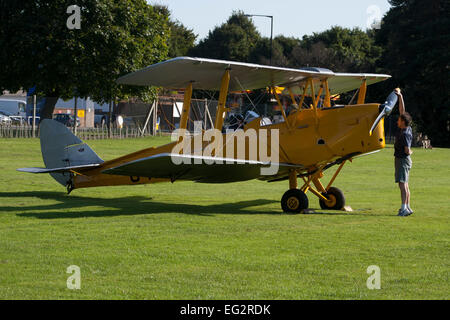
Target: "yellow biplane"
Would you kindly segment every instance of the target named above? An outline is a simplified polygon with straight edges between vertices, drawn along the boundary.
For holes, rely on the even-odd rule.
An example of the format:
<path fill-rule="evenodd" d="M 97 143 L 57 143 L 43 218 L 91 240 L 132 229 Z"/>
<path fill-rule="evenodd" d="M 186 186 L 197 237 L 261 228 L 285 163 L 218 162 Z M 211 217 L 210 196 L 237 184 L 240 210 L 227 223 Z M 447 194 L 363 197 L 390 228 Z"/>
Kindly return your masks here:
<path fill-rule="evenodd" d="M 383 119 L 393 108 L 397 100 L 396 95 L 390 95 L 384 104 L 365 103 L 366 89 L 368 85 L 388 79 L 390 75 L 335 73 L 327 69 L 315 68 L 293 69 L 201 58 L 180 57 L 149 66 L 117 79 L 118 84 L 164 87 L 174 89 L 184 89 L 184 101 L 180 121 L 180 130 L 186 129 L 190 110 L 192 92 L 196 89 L 218 91 L 219 95 L 214 126 L 220 133 L 225 142 L 219 145 L 219 138 L 217 134 L 209 140 L 193 141 L 197 135 L 183 135 L 173 142 L 163 146 L 149 148 L 105 162 L 85 143 L 75 136 L 64 126 L 52 120 L 43 120 L 40 125 L 40 139 L 45 168 L 23 168 L 17 170 L 34 173 L 48 173 L 61 184 L 67 187 L 69 194 L 73 189 L 90 187 L 155 183 L 168 181 L 187 180 L 205 183 L 224 183 L 258 179 L 270 182 L 285 180 L 289 182 L 289 188 L 280 201 L 284 212 L 298 213 L 308 208 L 307 191 L 319 197 L 320 206 L 325 209 L 342 209 L 345 205 L 345 197 L 339 189 L 332 186 L 344 164 L 356 157 L 377 151 L 385 147 Z M 267 123 L 256 117 L 243 123 L 239 130 L 222 133 L 225 116 L 233 109 L 226 105 L 229 92 L 258 89 L 270 87 L 282 114 L 282 120 L 277 123 Z M 343 105 L 332 105 L 332 96 L 358 89 L 355 104 Z M 260 155 L 252 156 L 250 150 L 256 146 L 257 150 L 265 148 L 278 158 L 263 159 Z M 325 170 L 335 165 L 340 165 L 327 185 L 320 182 Z M 239 151 L 238 145 L 230 143 L 238 131 L 244 134 L 244 152 Z M 280 88 L 284 88 L 281 94 L 295 106 L 289 113 L 285 110 L 280 98 Z M 277 171 L 263 174 L 262 169 L 276 164 Z M 256 141 L 250 140 L 250 132 L 256 133 Z M 176 149 L 180 144 L 187 147 Z M 298 179 L 303 182 L 298 188 Z M 306 100 L 311 102 L 305 107 Z"/>

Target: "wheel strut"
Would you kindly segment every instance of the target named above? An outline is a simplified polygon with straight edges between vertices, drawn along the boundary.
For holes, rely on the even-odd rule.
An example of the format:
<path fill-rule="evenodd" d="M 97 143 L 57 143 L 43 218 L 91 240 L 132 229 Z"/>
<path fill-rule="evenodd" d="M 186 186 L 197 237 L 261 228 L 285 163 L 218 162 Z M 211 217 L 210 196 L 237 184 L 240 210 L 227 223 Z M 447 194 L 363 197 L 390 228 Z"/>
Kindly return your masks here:
<path fill-rule="evenodd" d="M 289 188 L 292 189 L 297 189 L 298 185 L 297 180 L 297 171 L 294 169 L 289 172 Z"/>
<path fill-rule="evenodd" d="M 342 192 L 343 191 L 331 186 L 340 172 L 346 161 L 344 160 L 334 174 L 325 188 L 320 180 L 323 176 L 322 168 L 316 169 L 314 174 L 308 175 L 307 177 L 302 176 L 304 183 L 300 189 L 298 189 L 298 181 L 297 183 L 298 174 L 297 170 L 293 169 L 289 171 L 289 190 L 282 196 L 281 205 L 284 212 L 293 213 L 299 213 L 308 208 L 309 203 L 306 194 L 309 191 L 319 198 L 319 202 L 322 209 L 333 209 L 337 210 L 342 209 L 345 205 L 345 198 Z M 314 187 L 310 185 L 311 183 L 315 186 Z"/>
<path fill-rule="evenodd" d="M 316 173 L 307 177 L 309 178 L 302 177 L 304 182 L 303 186 L 299 189 L 305 193 L 309 191 L 319 198 L 319 202 L 322 209 L 342 209 L 345 205 L 345 198 L 341 190 L 331 186 L 340 172 L 346 161 L 344 160 L 334 174 L 325 188 L 319 179 L 323 177 L 323 173 L 321 169 Z M 314 186 L 313 188 L 311 185 L 311 181 Z"/>

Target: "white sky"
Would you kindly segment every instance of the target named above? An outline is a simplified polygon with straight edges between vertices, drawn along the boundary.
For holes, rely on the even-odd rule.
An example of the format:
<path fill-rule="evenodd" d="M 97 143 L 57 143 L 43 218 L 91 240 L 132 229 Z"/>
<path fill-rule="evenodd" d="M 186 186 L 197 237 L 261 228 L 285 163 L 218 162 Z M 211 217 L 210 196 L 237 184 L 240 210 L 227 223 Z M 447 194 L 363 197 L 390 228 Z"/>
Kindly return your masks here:
<path fill-rule="evenodd" d="M 247 14 L 261 14 L 274 16 L 274 36 L 278 35 L 293 36 L 299 38 L 306 34 L 323 31 L 335 25 L 352 28 L 359 27 L 364 30 L 375 17 L 378 21 L 389 10 L 390 6 L 387 0 L 311 0 L 307 1 L 299 0 L 285 0 L 279 1 L 253 0 L 146 0 L 151 4 L 162 4 L 168 6 L 174 19 L 178 20 L 198 34 L 197 41 L 207 36 L 209 30 L 225 22 L 234 10 L 241 10 Z M 259 31 L 263 36 L 270 37 L 270 18 L 253 17 L 253 20 Z"/>

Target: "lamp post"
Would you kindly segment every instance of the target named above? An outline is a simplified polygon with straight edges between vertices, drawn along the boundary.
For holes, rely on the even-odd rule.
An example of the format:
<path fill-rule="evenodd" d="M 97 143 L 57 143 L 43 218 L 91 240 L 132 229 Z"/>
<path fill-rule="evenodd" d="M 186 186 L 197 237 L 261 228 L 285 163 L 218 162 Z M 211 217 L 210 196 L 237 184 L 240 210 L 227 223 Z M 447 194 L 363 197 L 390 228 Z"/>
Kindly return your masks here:
<path fill-rule="evenodd" d="M 271 46 L 270 55 L 270 65 L 272 65 L 272 61 L 273 43 L 273 16 L 267 15 L 248 14 L 247 14 L 243 15 L 249 17 L 261 17 L 270 18 L 271 20 L 271 33 L 270 42 Z"/>

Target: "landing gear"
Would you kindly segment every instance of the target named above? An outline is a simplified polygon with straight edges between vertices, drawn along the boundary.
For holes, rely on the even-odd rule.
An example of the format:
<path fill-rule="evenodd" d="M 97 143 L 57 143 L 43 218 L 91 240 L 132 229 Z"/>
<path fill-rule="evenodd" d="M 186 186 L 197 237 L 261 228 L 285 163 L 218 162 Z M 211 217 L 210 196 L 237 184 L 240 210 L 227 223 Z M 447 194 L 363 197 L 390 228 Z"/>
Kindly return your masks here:
<path fill-rule="evenodd" d="M 319 199 L 319 203 L 321 208 L 323 209 L 330 210 L 340 210 L 344 208 L 345 206 L 345 198 L 343 192 L 339 189 L 335 187 L 331 187 L 324 193 L 321 194 L 328 199 L 328 201 L 322 200 L 324 199 Z"/>
<path fill-rule="evenodd" d="M 299 213 L 308 208 L 308 200 L 306 193 L 309 191 L 318 197 L 320 206 L 322 209 L 331 210 L 342 210 L 345 206 L 345 198 L 343 193 L 340 189 L 331 186 L 347 160 L 343 160 L 326 187 L 323 186 L 320 180 L 323 176 L 323 168 L 316 168 L 313 173 L 301 176 L 304 182 L 303 186 L 298 190 L 297 182 L 298 174 L 296 170 L 291 170 L 289 174 L 289 189 L 283 196 L 281 200 L 281 206 L 284 212 L 289 213 Z"/>
<path fill-rule="evenodd" d="M 302 191 L 298 189 L 290 189 L 284 194 L 281 200 L 281 206 L 284 212 L 289 213 L 299 213 L 304 210 L 308 208 L 309 201 L 305 193 Z"/>
<path fill-rule="evenodd" d="M 297 174 L 296 170 L 291 170 L 289 174 L 289 190 L 285 192 L 281 200 L 281 206 L 284 212 L 289 213 L 299 213 L 308 208 L 309 202 L 304 190 L 297 189 L 298 185 L 297 184 Z"/>
<path fill-rule="evenodd" d="M 67 193 L 68 194 L 69 194 L 75 189 L 74 184 L 72 178 L 72 176 L 69 181 L 68 180 L 66 185 Z"/>

